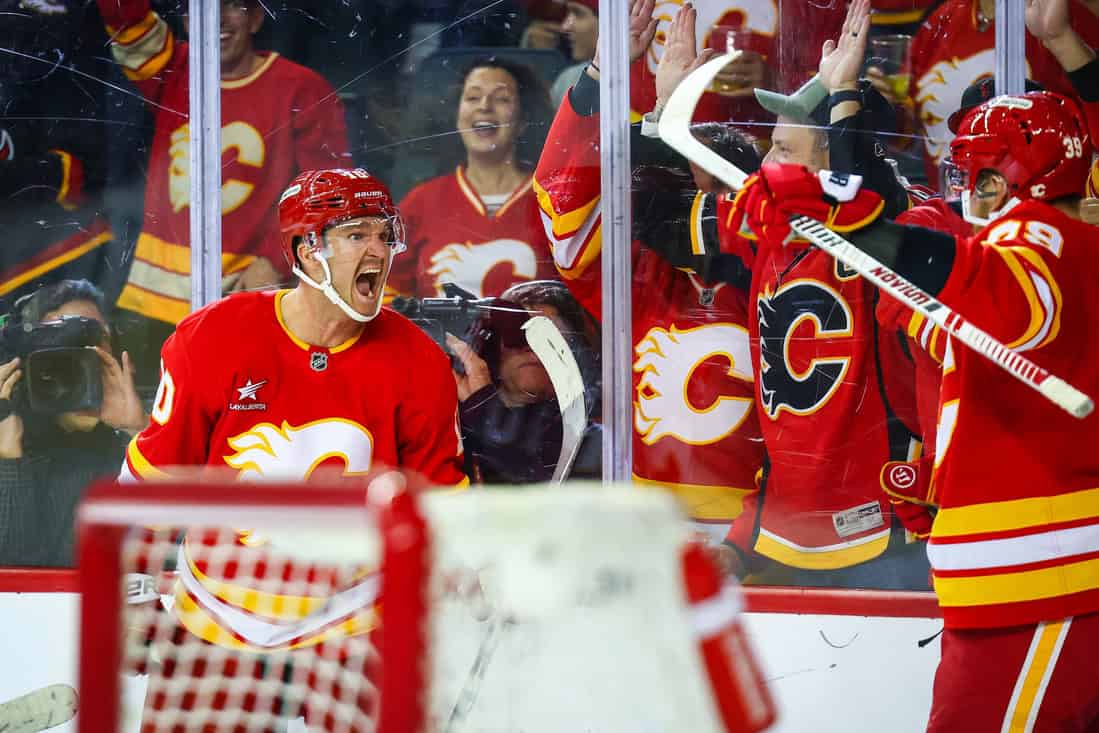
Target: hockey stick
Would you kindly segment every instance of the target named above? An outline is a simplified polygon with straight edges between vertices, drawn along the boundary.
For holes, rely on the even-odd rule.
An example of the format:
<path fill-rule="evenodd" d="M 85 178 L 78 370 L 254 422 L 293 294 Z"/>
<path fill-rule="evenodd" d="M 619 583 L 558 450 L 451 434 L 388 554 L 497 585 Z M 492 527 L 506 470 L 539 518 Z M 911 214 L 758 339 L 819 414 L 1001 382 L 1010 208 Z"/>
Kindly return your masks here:
<path fill-rule="evenodd" d="M 526 322 L 523 327 L 528 344 L 544 366 L 556 393 L 561 415 L 563 432 L 560 453 L 551 480 L 555 484 L 561 483 L 567 475 L 578 452 L 587 421 L 583 379 L 573 353 L 553 321 L 544 316 L 535 316 Z"/>
<path fill-rule="evenodd" d="M 0 730 L 4 733 L 37 733 L 62 724 L 72 719 L 76 715 L 78 695 L 72 686 L 64 684 L 53 684 L 33 691 L 4 703 L 0 703 Z"/>
<path fill-rule="evenodd" d="M 963 317 L 817 221 L 805 216 L 796 216 L 789 219 L 793 231 L 857 272 L 861 276 L 937 325 L 960 342 L 991 361 L 1075 417 L 1082 419 L 1091 413 L 1094 406 L 1091 398 L 969 322 Z M 660 137 L 671 147 L 702 168 L 735 188 L 742 188 L 747 177 L 743 171 L 695 139 L 690 130 L 690 123 L 699 98 L 719 71 L 738 56 L 738 51 L 713 59 L 691 73 L 675 90 L 661 116 L 658 126 Z"/>

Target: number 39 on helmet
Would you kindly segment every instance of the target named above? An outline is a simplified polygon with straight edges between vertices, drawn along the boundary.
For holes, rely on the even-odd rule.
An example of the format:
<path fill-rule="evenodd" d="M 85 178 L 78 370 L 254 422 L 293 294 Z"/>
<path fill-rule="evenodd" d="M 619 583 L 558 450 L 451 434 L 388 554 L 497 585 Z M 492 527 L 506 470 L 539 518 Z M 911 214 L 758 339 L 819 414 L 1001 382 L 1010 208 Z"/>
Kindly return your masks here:
<path fill-rule="evenodd" d="M 1050 201 L 1083 193 L 1091 165 L 1093 148 L 1081 111 L 1071 99 L 1045 90 L 1021 95 L 996 97 L 976 107 L 964 118 L 951 145 L 952 162 L 965 180 L 964 205 L 983 170 L 993 170 L 1006 180 L 1011 199 L 996 214 L 1002 214 L 1021 201 L 1032 199 Z"/>

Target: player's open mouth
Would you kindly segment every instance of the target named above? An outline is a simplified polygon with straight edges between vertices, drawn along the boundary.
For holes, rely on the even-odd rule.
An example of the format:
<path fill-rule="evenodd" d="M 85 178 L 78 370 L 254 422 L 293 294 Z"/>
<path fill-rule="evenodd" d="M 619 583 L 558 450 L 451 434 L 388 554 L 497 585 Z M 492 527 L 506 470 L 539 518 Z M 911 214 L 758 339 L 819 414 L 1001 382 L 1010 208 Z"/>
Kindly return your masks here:
<path fill-rule="evenodd" d="M 363 297 L 369 299 L 373 299 L 377 292 L 380 281 L 381 266 L 368 268 L 357 275 L 355 282 L 355 290 Z"/>

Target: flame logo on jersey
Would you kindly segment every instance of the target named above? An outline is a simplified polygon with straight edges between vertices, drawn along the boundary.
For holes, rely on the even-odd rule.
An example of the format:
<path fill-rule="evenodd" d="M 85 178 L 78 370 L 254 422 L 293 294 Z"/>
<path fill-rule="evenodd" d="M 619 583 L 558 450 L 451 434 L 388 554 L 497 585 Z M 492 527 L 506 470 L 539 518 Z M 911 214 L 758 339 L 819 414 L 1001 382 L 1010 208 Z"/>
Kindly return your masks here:
<path fill-rule="evenodd" d="M 853 316 L 847 303 L 838 292 L 820 282 L 809 280 L 796 280 L 782 286 L 773 294 L 768 290 L 761 293 L 756 303 L 760 336 L 760 396 L 767 415 L 774 420 L 784 410 L 801 415 L 811 414 L 827 403 L 842 382 L 851 362 L 850 355 L 822 356 L 818 355 L 830 340 L 849 337 L 853 334 Z M 811 335 L 807 335 L 804 328 L 795 339 L 795 334 L 803 322 L 811 323 Z M 792 362 L 791 351 L 799 352 Z"/>
<path fill-rule="evenodd" d="M 709 37 L 715 25 L 740 27 L 763 35 L 775 36 L 778 26 L 778 12 L 774 0 L 701 0 L 694 3 L 697 11 L 696 33 L 698 49 L 709 47 Z M 650 72 L 655 75 L 657 67 L 663 54 L 670 24 L 683 5 L 683 0 L 657 0 L 653 16 L 658 19 L 656 36 L 646 55 L 646 63 Z"/>
<path fill-rule="evenodd" d="M 635 429 L 647 446 L 667 436 L 691 445 L 704 445 L 714 443 L 733 433 L 743 422 L 752 408 L 752 398 L 718 395 L 711 404 L 702 406 L 692 404 L 687 391 L 699 367 L 714 360 L 722 360 L 723 374 L 731 379 L 753 382 L 748 332 L 741 326 L 730 324 L 711 324 L 685 330 L 653 328 L 635 346 L 636 358 L 633 369 L 642 375 L 636 388 Z"/>
<path fill-rule="evenodd" d="M 227 464 L 238 471 L 238 479 L 245 481 L 277 480 L 300 481 L 307 479 L 320 464 L 330 459 L 342 460 L 344 475 L 366 474 L 370 469 L 374 453 L 373 438 L 369 431 L 357 423 L 344 419 L 332 418 L 312 422 L 296 427 L 284 421 L 280 428 L 270 423 L 262 423 L 226 441 L 237 452 L 224 458 Z"/>
<path fill-rule="evenodd" d="M 173 211 L 177 213 L 190 204 L 190 161 L 189 152 L 190 144 L 189 125 L 185 124 L 173 131 L 170 138 L 169 158 L 169 196 Z"/>
<path fill-rule="evenodd" d="M 938 164 L 948 152 L 950 143 L 954 136 L 948 128 L 948 117 L 960 108 L 962 95 L 965 89 L 982 78 L 992 76 L 995 68 L 995 50 L 987 49 L 964 59 L 954 57 L 938 62 L 916 81 L 914 95 L 926 133 L 925 146 L 928 155 Z"/>
<path fill-rule="evenodd" d="M 439 295 L 443 295 L 442 283 L 454 282 L 477 297 L 482 297 L 485 290 L 485 279 L 492 270 L 501 265 L 510 264 L 514 274 L 511 280 L 533 280 L 537 274 L 537 260 L 534 250 L 525 242 L 513 239 L 500 239 L 478 244 L 466 244 L 452 243 L 442 248 L 430 257 L 431 266 L 426 272 L 432 278 Z"/>
<path fill-rule="evenodd" d="M 239 166 L 261 169 L 265 161 L 266 150 L 262 135 L 254 126 L 242 121 L 235 121 L 223 126 L 221 133 L 221 152 L 223 156 L 228 153 L 235 162 L 234 169 L 240 170 Z M 183 124 L 171 134 L 169 153 L 169 196 L 173 211 L 177 213 L 190 204 L 190 135 L 189 124 Z M 255 186 L 249 182 L 225 175 L 221 190 L 221 213 L 228 214 L 240 207 L 250 196 Z"/>

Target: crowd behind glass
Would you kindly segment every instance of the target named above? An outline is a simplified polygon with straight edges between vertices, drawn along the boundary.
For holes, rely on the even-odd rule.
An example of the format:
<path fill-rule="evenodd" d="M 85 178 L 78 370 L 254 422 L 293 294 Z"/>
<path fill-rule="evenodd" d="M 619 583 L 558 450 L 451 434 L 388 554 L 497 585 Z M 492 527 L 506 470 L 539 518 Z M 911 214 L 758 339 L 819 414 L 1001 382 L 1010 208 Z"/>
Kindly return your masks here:
<path fill-rule="evenodd" d="M 547 316 L 563 334 L 585 379 L 586 434 L 570 471 L 572 480 L 600 475 L 598 173 L 598 122 L 598 3 L 594 0 L 352 0 L 345 2 L 222 0 L 222 253 L 224 293 L 285 286 L 292 278 L 281 254 L 275 208 L 283 188 L 302 169 L 361 166 L 389 185 L 403 217 L 407 250 L 396 257 L 386 289 L 394 307 L 412 314 L 426 298 L 457 298 L 471 304 L 437 324 L 454 363 L 468 473 L 475 485 L 536 483 L 552 477 L 562 441 L 562 422 L 552 381 L 521 338 L 525 315 Z M 187 4 L 160 0 L 0 0 L 0 216 L 5 234 L 0 271 L 0 312 L 6 313 L 0 352 L 0 566 L 69 566 L 74 507 L 88 481 L 117 473 L 129 438 L 146 424 L 158 383 L 159 347 L 190 308 Z M 883 462 L 872 458 L 879 443 L 895 459 L 915 461 L 935 419 L 902 408 L 936 386 L 920 384 L 906 337 L 921 338 L 909 323 L 875 333 L 876 399 L 852 402 L 848 433 L 836 439 L 870 462 L 849 466 L 826 448 L 769 444 L 759 424 L 789 409 L 809 414 L 827 400 L 813 374 L 788 364 L 788 384 L 753 384 L 742 295 L 730 283 L 669 266 L 654 244 L 706 226 L 705 201 L 729 194 L 722 183 L 672 153 L 637 124 L 634 148 L 634 472 L 637 483 L 677 492 L 701 536 L 763 550 L 731 553 L 729 566 L 749 582 L 927 589 L 918 517 L 892 517 L 888 507 L 831 516 L 841 538 L 878 527 L 873 539 L 802 560 L 760 540 L 758 524 L 734 521 L 747 505 L 758 511 L 775 476 L 796 481 L 800 471 L 877 481 Z M 703 97 L 695 115 L 697 136 L 747 170 L 768 158 L 888 179 L 895 215 L 945 191 L 939 177 L 956 111 L 988 97 L 994 64 L 995 2 L 986 0 L 877 0 L 859 90 L 864 106 L 850 145 L 840 150 L 834 122 L 806 82 L 821 70 L 821 43 L 841 31 L 846 3 L 791 0 L 697 0 L 694 33 L 699 49 L 744 51 Z M 631 107 L 636 123 L 663 103 L 657 67 L 676 30 L 679 0 L 655 2 L 655 34 L 631 60 Z M 1072 75 L 1044 45 L 1041 27 L 1028 34 L 1029 85 L 1076 95 Z M 28 354 L 49 346 L 93 347 L 64 365 L 65 390 Z M 1099 46 L 1099 1 L 1072 0 L 1072 27 L 1089 47 Z M 820 339 L 829 321 L 823 317 L 783 336 L 795 343 Z M 550 125 L 564 104 L 575 123 Z M 872 573 L 851 570 L 884 557 Z M 498 316 L 508 308 L 525 313 L 523 320 Z"/>

